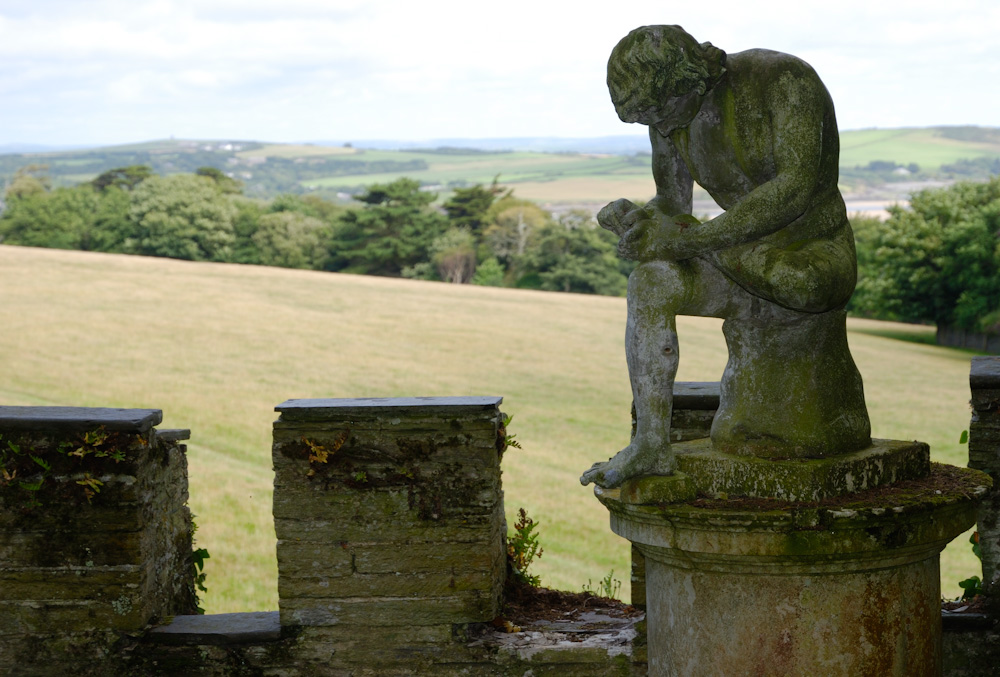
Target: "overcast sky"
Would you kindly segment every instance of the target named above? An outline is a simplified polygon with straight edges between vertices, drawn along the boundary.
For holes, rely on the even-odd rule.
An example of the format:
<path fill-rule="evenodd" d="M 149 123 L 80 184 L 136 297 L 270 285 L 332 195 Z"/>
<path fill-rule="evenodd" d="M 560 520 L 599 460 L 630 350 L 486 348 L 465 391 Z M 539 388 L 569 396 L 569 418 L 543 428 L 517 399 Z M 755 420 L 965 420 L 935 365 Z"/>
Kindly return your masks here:
<path fill-rule="evenodd" d="M 281 141 L 541 136 L 586 137 L 643 132 L 642 128 L 617 121 L 604 84 L 606 60 L 613 45 L 631 29 L 642 24 L 674 23 L 730 52 L 761 46 L 794 54 L 814 65 L 834 97 L 841 129 L 960 124 L 1000 126 L 1000 5 L 996 0 L 885 0 L 637 1 L 567 2 L 507 0 L 503 2 L 383 0 L 0 0 L 0 143 L 111 144 L 174 137 Z"/>

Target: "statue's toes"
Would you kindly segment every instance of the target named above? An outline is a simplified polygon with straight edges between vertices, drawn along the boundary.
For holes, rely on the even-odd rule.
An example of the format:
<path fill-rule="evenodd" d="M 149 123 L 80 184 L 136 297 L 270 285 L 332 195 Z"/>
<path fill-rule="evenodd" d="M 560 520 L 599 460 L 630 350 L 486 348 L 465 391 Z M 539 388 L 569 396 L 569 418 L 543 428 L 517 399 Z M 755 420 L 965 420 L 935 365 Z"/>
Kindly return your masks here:
<path fill-rule="evenodd" d="M 585 486 L 593 482 L 600 484 L 603 477 L 603 472 L 602 468 L 606 463 L 599 462 L 592 465 L 592 467 L 583 474 L 580 478 L 581 485 Z"/>

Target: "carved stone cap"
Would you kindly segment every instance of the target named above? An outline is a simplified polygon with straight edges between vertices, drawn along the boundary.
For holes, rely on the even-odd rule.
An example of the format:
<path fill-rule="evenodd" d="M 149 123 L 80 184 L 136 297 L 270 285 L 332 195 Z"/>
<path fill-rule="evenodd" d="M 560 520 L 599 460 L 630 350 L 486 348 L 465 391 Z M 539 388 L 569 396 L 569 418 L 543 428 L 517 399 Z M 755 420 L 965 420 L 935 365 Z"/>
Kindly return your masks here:
<path fill-rule="evenodd" d="M 84 432 L 100 427 L 110 431 L 144 434 L 162 421 L 162 409 L 130 409 L 46 406 L 0 406 L 0 430 L 39 430 L 66 432 Z"/>
<path fill-rule="evenodd" d="M 972 389 L 1000 389 L 1000 357 L 988 356 L 977 356 L 972 358 L 970 376 L 970 385 Z"/>

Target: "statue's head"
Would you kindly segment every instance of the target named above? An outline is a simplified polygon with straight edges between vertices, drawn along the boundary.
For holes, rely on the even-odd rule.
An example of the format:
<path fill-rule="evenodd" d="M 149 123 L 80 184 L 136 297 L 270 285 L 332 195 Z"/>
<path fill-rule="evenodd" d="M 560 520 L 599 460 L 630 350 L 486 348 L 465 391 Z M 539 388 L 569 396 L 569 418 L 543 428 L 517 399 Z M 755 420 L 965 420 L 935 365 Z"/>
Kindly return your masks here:
<path fill-rule="evenodd" d="M 632 31 L 615 46 L 609 59 L 607 81 L 612 100 L 621 120 L 628 122 L 645 122 L 643 113 L 662 106 L 670 100 L 705 94 L 715 84 L 725 71 L 725 52 L 707 42 L 700 44 L 678 25 L 642 26 Z"/>

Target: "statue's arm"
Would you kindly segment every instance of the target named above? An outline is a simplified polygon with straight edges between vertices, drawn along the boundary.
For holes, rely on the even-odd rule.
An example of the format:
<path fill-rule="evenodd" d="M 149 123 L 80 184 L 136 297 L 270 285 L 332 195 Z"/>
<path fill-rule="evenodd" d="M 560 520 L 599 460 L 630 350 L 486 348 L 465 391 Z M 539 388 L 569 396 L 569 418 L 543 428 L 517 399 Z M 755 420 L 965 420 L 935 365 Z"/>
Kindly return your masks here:
<path fill-rule="evenodd" d="M 640 260 L 657 258 L 657 249 L 650 239 L 654 239 L 659 221 L 672 221 L 676 214 L 689 214 L 692 208 L 693 180 L 687 166 L 671 140 L 650 127 L 649 131 L 652 154 L 652 172 L 656 188 L 656 196 L 643 206 L 623 198 L 605 206 L 596 217 L 600 225 L 622 237 L 618 249 L 624 258 Z"/>
<path fill-rule="evenodd" d="M 772 151 L 775 169 L 774 177 L 752 190 L 723 214 L 698 226 L 681 230 L 666 242 L 666 258 L 680 260 L 760 239 L 789 225 L 805 212 L 821 187 L 821 158 L 823 134 L 837 133 L 836 129 L 824 129 L 824 114 L 828 99 L 819 78 L 785 76 L 771 86 L 767 100 L 773 103 L 770 113 L 773 135 Z"/>
<path fill-rule="evenodd" d="M 656 196 L 647 204 L 647 208 L 651 208 L 669 216 L 680 214 L 690 214 L 692 209 L 693 180 L 688 168 L 670 138 L 663 135 L 651 126 L 649 132 L 652 154 L 652 173 L 656 187 Z"/>

